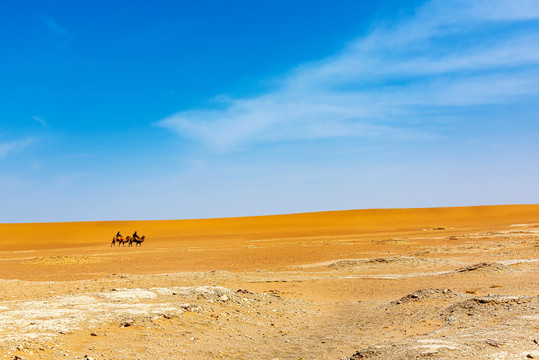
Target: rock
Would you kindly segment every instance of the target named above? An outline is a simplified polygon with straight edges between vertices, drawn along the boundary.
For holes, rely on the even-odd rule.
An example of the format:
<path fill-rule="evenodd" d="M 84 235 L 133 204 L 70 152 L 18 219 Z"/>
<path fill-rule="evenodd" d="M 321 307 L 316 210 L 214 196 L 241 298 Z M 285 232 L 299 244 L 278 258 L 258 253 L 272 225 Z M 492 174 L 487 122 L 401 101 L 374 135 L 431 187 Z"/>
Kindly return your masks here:
<path fill-rule="evenodd" d="M 372 349 L 364 349 L 358 351 L 348 359 L 351 360 L 355 360 L 364 359 L 376 356 L 377 354 L 377 352 Z"/>
<path fill-rule="evenodd" d="M 235 292 L 242 294 L 253 294 L 253 293 L 245 289 L 239 289 Z"/>
<path fill-rule="evenodd" d="M 195 312 L 199 311 L 200 308 L 197 305 L 193 304 L 185 303 L 187 304 L 180 304 L 179 307 L 180 308 L 186 311 Z"/>
<path fill-rule="evenodd" d="M 501 346 L 503 344 L 495 340 L 491 339 L 487 339 L 486 342 L 489 345 L 494 347 L 498 347 L 497 348 Z"/>
<path fill-rule="evenodd" d="M 474 271 L 485 272 L 504 272 L 508 273 L 515 272 L 515 269 L 497 262 L 483 262 L 475 264 L 456 270 L 458 272 L 470 272 Z"/>
<path fill-rule="evenodd" d="M 443 288 L 436 288 L 432 289 L 421 289 L 407 295 L 391 303 L 395 305 L 399 305 L 411 302 L 423 301 L 432 299 L 447 300 L 464 297 L 462 294 L 453 291 L 449 289 Z"/>
<path fill-rule="evenodd" d="M 128 320 L 123 320 L 121 323 L 121 327 L 128 327 L 133 325 L 134 321 L 130 319 Z"/>

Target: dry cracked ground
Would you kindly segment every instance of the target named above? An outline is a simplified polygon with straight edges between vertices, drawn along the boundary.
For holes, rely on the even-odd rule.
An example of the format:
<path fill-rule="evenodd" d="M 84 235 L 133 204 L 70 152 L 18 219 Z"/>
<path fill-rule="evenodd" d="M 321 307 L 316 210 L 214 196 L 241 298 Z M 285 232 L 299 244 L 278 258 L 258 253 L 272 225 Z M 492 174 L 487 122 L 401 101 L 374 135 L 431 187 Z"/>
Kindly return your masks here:
<path fill-rule="evenodd" d="M 0 279 L 0 355 L 7 359 L 348 359 L 539 359 L 539 224 L 515 224 L 504 228 L 469 233 L 442 228 L 410 231 L 403 236 L 378 237 L 372 241 L 364 237 L 329 235 L 318 237 L 316 241 L 340 246 L 345 257 L 316 262 L 239 271 L 220 270 L 138 274 L 125 272 L 87 278 L 60 281 Z M 24 268 L 35 274 L 50 272 L 59 267 L 75 272 L 87 265 L 143 253 L 144 249 L 104 248 L 98 249 L 58 250 L 59 256 L 39 250 L 11 254 L 0 261 Z M 364 257 L 351 257 L 355 243 L 369 246 L 370 252 L 356 251 Z M 302 239 L 297 246 L 309 246 Z"/>

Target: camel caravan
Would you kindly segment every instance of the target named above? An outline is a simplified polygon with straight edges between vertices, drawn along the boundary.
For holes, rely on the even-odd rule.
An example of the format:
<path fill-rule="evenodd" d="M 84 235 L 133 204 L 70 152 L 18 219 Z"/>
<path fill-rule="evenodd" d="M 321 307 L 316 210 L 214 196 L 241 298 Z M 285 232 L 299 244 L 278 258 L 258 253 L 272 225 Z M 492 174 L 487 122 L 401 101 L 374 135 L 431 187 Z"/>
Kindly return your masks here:
<path fill-rule="evenodd" d="M 135 243 L 135 246 L 142 245 L 142 241 L 143 243 L 145 239 L 145 236 L 140 237 L 138 236 L 136 230 L 133 236 L 126 236 L 125 238 L 120 234 L 119 230 L 118 233 L 112 238 L 111 247 L 115 247 L 117 242 L 118 243 L 118 247 L 121 245 L 125 246 L 126 243 L 128 243 L 128 246 L 133 246 L 133 243 Z"/>

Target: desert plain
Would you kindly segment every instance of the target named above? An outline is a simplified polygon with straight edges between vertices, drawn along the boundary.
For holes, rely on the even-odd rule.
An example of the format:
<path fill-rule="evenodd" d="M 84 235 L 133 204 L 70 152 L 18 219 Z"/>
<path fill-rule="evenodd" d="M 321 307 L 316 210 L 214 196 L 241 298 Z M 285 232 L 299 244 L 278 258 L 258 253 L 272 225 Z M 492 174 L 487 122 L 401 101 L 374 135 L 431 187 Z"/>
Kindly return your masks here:
<path fill-rule="evenodd" d="M 539 204 L 442 208 L 357 210 L 254 217 L 190 220 L 0 224 L 0 359 L 406 359 L 539 359 Z M 147 237 L 141 246 L 111 246 L 112 237 L 118 231 L 130 236 L 134 231 Z"/>

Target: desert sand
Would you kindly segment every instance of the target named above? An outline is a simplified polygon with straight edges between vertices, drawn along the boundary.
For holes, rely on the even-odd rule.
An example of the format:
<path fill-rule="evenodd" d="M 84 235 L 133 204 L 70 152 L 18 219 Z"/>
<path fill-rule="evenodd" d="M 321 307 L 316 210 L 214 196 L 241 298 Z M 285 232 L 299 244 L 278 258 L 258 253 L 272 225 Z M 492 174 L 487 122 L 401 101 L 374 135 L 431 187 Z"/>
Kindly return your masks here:
<path fill-rule="evenodd" d="M 539 359 L 539 205 L 512 205 L 444 208 L 361 210 L 236 218 L 194 220 L 0 224 L 0 359 L 275 359 Z M 111 246 L 112 237 L 118 231 L 130 236 L 135 231 L 147 238 L 139 247 Z"/>

